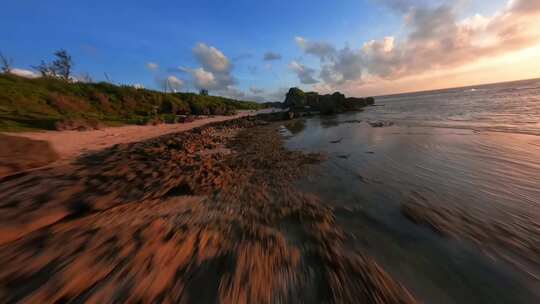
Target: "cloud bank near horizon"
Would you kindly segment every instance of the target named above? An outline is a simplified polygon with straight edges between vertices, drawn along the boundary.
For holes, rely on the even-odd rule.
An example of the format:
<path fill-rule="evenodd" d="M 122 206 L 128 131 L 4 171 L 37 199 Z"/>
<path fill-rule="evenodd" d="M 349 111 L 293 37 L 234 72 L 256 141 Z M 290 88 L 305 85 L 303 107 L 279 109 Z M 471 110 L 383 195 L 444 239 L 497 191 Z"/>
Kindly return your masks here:
<path fill-rule="evenodd" d="M 511 0 L 489 17 L 478 14 L 463 14 L 463 1 L 440 0 L 436 6 L 433 1 L 419 0 L 374 0 L 402 19 L 401 35 L 388 35 L 379 39 L 368 41 L 360 41 L 354 46 L 341 47 L 325 41 L 318 41 L 298 36 L 294 38 L 294 43 L 303 56 L 284 62 L 284 70 L 293 74 L 298 82 L 279 86 L 279 88 L 259 88 L 255 79 L 248 87 L 245 78 L 240 82 L 236 76 L 235 66 L 243 64 L 237 59 L 230 59 L 218 48 L 202 42 L 197 43 L 192 49 L 192 55 L 199 66 L 193 67 L 183 66 L 167 70 L 171 73 L 180 73 L 179 79 L 168 74 L 156 78 L 157 83 L 163 88 L 163 83 L 173 83 L 175 89 L 206 89 L 215 94 L 233 98 L 261 101 L 282 100 L 286 89 L 297 84 L 313 90 L 324 92 L 339 90 L 352 93 L 363 93 L 364 87 L 373 89 L 374 83 L 397 82 L 407 78 L 431 73 L 435 71 L 443 72 L 482 60 L 522 50 L 540 44 L 540 0 Z M 259 56 L 260 66 L 251 64 L 248 68 L 250 75 L 256 75 L 258 70 L 270 70 L 273 64 L 278 65 L 281 60 L 290 56 L 272 51 L 267 51 Z M 145 67 L 152 72 L 158 72 L 160 65 L 154 62 L 148 62 Z M 245 89 L 239 88 L 240 83 Z"/>
<path fill-rule="evenodd" d="M 451 2 L 447 1 L 437 6 L 418 5 L 418 1 L 404 0 L 382 0 L 381 3 L 402 17 L 406 35 L 401 39 L 391 36 L 366 42 L 356 48 L 348 47 L 340 48 L 323 41 L 311 41 L 303 37 L 296 37 L 294 41 L 304 54 L 319 59 L 318 76 L 315 78 L 315 68 L 305 66 L 295 61 L 291 62 L 291 70 L 296 73 L 302 84 L 315 84 L 316 89 L 327 91 L 348 87 L 360 87 L 368 80 L 394 80 L 435 70 L 448 69 L 468 64 L 484 58 L 497 56 L 537 45 L 540 41 L 540 0 L 510 0 L 505 7 L 488 17 L 477 14 L 463 19 L 459 19 L 459 1 Z"/>

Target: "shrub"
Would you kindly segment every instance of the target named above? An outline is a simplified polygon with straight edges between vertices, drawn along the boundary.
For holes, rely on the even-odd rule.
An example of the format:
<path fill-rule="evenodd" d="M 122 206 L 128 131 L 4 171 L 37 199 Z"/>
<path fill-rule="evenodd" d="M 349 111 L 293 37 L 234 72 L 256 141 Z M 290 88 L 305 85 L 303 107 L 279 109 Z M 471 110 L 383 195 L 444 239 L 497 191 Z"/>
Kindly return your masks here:
<path fill-rule="evenodd" d="M 211 115 L 231 114 L 238 109 L 255 109 L 262 108 L 261 104 L 236 100 L 215 96 L 202 96 L 192 93 L 166 93 L 143 89 L 137 89 L 127 86 L 119 86 L 104 82 L 96 83 L 73 83 L 54 78 L 46 78 L 28 79 L 9 74 L 0 74 L 0 130 L 54 128 L 54 122 L 65 120 L 71 117 L 95 117 L 104 122 L 112 122 L 116 125 L 140 122 L 144 118 L 154 117 L 161 114 L 200 114 Z"/>
<path fill-rule="evenodd" d="M 108 97 L 104 94 L 100 92 L 92 91 L 91 96 L 90 98 L 96 102 L 97 103 L 96 107 L 102 112 L 106 114 L 114 114 L 116 113 L 112 107 Z"/>
<path fill-rule="evenodd" d="M 83 113 L 89 111 L 91 107 L 84 101 L 76 97 L 66 95 L 62 95 L 57 93 L 51 93 L 48 98 L 48 103 L 60 113 L 62 114 L 77 113 Z"/>
<path fill-rule="evenodd" d="M 170 95 L 166 95 L 163 98 L 162 102 L 161 100 L 160 112 L 162 113 L 177 114 L 188 114 L 191 112 L 190 109 L 189 104 L 183 101 L 176 97 Z"/>
<path fill-rule="evenodd" d="M 82 131 L 91 130 L 97 130 L 102 128 L 103 124 L 99 121 L 95 119 L 73 118 L 66 118 L 55 123 L 55 129 L 59 131 L 72 130 Z"/>

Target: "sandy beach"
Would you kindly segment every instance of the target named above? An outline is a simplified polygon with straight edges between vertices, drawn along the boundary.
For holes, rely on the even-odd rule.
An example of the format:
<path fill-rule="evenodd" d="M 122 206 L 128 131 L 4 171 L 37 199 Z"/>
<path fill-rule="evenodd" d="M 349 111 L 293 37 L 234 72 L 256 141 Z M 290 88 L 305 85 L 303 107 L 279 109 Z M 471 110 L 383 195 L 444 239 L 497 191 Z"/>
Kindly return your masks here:
<path fill-rule="evenodd" d="M 415 303 L 413 296 L 394 278 L 389 275 L 369 256 L 346 246 L 347 235 L 335 222 L 333 210 L 317 198 L 296 188 L 292 182 L 308 173 L 325 156 L 284 149 L 279 125 L 251 117 L 208 124 L 205 126 L 129 144 L 122 144 L 83 156 L 74 163 L 34 171 L 4 179 L 0 186 L 0 264 L 7 266 L 0 269 L 0 299 L 10 302 L 33 303 L 76 301 L 95 303 L 127 302 L 155 303 L 295 303 L 299 298 L 311 303 Z"/>
<path fill-rule="evenodd" d="M 23 137 L 34 140 L 39 140 L 48 142 L 59 156 L 59 161 L 71 160 L 82 154 L 107 148 L 116 145 L 141 141 L 167 134 L 185 131 L 202 126 L 206 124 L 224 121 L 238 118 L 253 114 L 253 111 L 240 111 L 238 114 L 230 116 L 222 116 L 204 117 L 191 122 L 172 124 L 146 125 L 147 126 L 134 125 L 130 125 L 115 127 L 108 127 L 97 130 L 83 131 L 52 131 L 30 132 L 4 133 L 8 135 Z"/>

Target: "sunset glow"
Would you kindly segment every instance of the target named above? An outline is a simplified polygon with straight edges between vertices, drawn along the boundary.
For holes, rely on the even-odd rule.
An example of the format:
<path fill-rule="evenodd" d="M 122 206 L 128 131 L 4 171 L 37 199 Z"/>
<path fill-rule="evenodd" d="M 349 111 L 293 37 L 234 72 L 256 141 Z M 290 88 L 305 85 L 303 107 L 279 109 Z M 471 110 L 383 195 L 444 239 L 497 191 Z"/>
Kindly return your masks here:
<path fill-rule="evenodd" d="M 540 77 L 540 44 L 529 48 L 495 57 L 479 60 L 475 62 L 454 68 L 442 69 L 431 71 L 415 76 L 405 77 L 395 80 L 371 79 L 360 85 L 343 88 L 351 94 L 385 95 L 389 92 L 396 93 L 410 92 L 476 85 L 517 80 L 522 79 L 531 79 Z"/>

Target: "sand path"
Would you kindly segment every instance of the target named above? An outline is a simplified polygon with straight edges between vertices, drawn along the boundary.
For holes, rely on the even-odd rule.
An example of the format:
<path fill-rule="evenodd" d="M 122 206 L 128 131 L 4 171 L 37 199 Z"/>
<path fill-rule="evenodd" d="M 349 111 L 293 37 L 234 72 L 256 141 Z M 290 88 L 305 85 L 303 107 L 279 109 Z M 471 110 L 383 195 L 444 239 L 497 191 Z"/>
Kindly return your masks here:
<path fill-rule="evenodd" d="M 108 127 L 100 130 L 84 131 L 47 131 L 12 133 L 6 133 L 4 134 L 23 137 L 35 140 L 43 140 L 49 142 L 53 148 L 59 155 L 59 161 L 66 161 L 71 160 L 82 154 L 107 148 L 118 144 L 142 141 L 152 138 L 171 133 L 180 132 L 199 127 L 209 123 L 224 121 L 255 114 L 255 111 L 242 111 L 237 114 L 232 116 L 218 116 L 202 118 L 189 123 L 171 124 L 164 124 L 153 126 L 144 126 L 132 125 L 117 127 Z"/>

